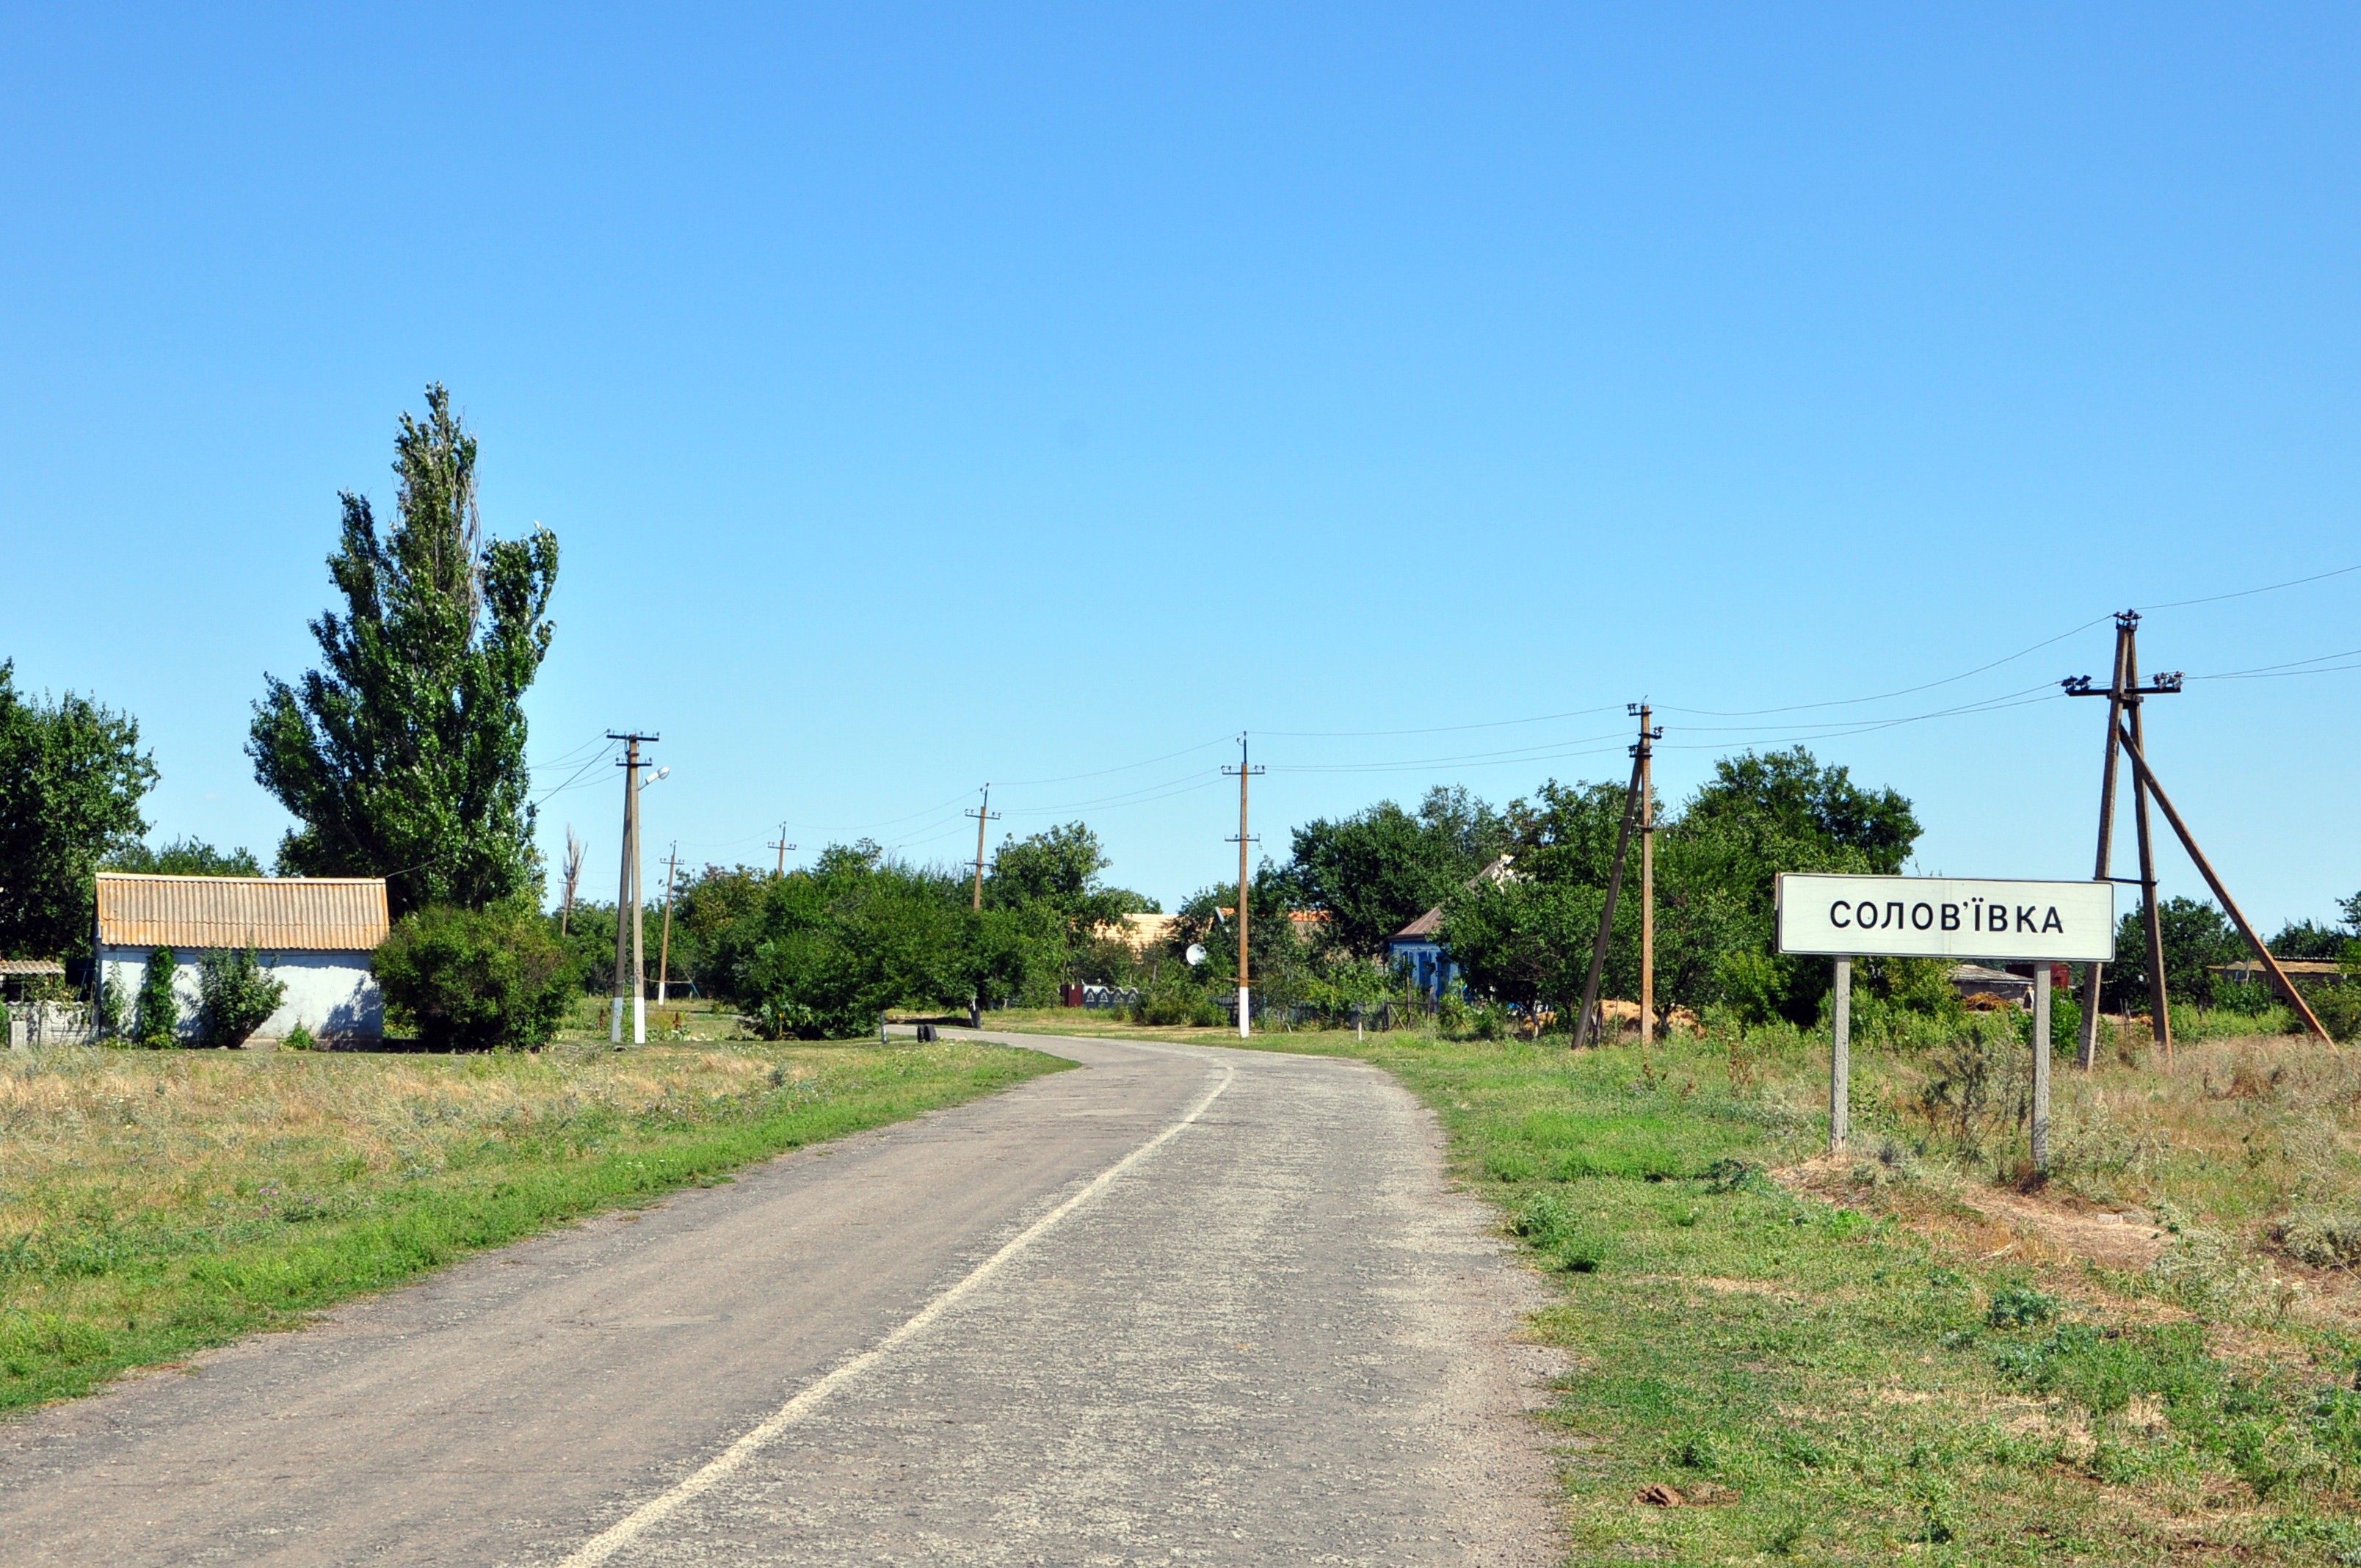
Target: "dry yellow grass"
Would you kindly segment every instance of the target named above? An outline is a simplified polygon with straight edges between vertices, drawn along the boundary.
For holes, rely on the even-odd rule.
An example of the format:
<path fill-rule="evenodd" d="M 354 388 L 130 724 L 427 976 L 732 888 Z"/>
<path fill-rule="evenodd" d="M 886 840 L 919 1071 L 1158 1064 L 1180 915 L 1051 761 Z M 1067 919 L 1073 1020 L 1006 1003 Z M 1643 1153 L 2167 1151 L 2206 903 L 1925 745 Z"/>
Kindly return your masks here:
<path fill-rule="evenodd" d="M 706 1179 L 773 1152 L 951 1103 L 1059 1065 L 1035 1054 L 980 1044 L 856 1046 L 700 1042 L 615 1052 L 599 1044 L 475 1057 L 67 1049 L 12 1054 L 0 1061 L 0 1408 L 76 1392 L 114 1370 L 176 1355 L 582 1212 Z"/>

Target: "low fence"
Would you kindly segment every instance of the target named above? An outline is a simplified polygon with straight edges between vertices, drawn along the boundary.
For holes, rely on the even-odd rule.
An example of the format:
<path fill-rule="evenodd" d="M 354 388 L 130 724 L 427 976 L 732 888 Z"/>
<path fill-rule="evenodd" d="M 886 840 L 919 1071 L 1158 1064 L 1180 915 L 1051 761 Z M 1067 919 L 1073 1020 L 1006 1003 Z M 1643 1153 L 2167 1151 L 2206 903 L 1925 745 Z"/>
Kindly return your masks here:
<path fill-rule="evenodd" d="M 8 1046 L 13 1050 L 55 1047 L 96 1045 L 102 1033 L 88 1006 L 50 1003 L 18 1003 L 8 1005 Z"/>

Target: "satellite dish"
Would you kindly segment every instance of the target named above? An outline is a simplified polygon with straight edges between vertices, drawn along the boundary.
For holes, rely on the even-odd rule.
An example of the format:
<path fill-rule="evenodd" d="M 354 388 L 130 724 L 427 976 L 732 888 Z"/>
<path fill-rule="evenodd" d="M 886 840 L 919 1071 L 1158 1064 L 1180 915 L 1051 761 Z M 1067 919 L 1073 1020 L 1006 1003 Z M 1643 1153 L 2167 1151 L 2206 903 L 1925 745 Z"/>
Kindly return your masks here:
<path fill-rule="evenodd" d="M 1186 949 L 1185 956 L 1186 961 L 1192 967 L 1202 964 L 1207 956 L 1205 948 L 1201 944 L 1192 944 Z"/>

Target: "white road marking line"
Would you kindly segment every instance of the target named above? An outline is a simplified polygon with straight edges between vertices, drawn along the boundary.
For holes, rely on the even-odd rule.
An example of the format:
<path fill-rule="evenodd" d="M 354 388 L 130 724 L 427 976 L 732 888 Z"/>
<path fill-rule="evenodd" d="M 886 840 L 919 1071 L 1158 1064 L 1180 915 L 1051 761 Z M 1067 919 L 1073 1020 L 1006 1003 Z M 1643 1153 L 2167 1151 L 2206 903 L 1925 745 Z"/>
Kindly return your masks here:
<path fill-rule="evenodd" d="M 779 1433 L 807 1417 L 834 1392 L 931 1324 L 1062 1219 L 1102 1192 L 1123 1173 L 1200 1118 L 1235 1078 L 1235 1067 L 1223 1063 L 1222 1077 L 1179 1120 L 1124 1157 L 1016 1236 L 993 1255 L 865 1352 L 848 1360 L 797 1393 L 770 1417 L 745 1433 L 697 1472 L 611 1525 L 563 1559 L 557 1568 L 594 1568 L 655 1525 L 737 1471 Z"/>

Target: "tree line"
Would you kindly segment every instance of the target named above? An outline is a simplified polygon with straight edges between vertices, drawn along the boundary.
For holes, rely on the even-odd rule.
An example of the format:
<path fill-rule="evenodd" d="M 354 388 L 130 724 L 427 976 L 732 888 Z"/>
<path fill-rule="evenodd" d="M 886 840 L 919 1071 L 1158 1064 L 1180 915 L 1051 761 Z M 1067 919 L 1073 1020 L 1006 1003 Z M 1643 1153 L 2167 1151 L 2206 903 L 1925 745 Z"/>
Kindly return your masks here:
<path fill-rule="evenodd" d="M 272 861 L 275 875 L 383 876 L 396 926 L 376 965 L 395 1013 L 425 1035 L 457 1044 L 538 1044 L 577 997 L 611 981 L 616 909 L 594 905 L 545 915 L 522 701 L 552 649 L 558 542 L 544 527 L 511 541 L 485 536 L 477 499 L 478 443 L 438 383 L 396 430 L 394 515 L 381 521 L 365 496 L 343 492 L 337 545 L 325 564 L 338 602 L 309 623 L 320 663 L 292 682 L 265 674 L 246 740 L 256 778 L 293 817 Z M 817 1036 L 866 1032 L 882 1010 L 1053 1001 L 1060 985 L 1103 981 L 1137 988 L 1143 1018 L 1211 1022 L 1235 983 L 1235 884 L 1213 883 L 1182 901 L 1156 941 L 1130 940 L 1123 917 L 1159 906 L 1105 880 L 1110 861 L 1095 831 L 1080 821 L 1003 842 L 988 865 L 979 908 L 963 869 L 906 863 L 867 841 L 829 846 L 807 870 L 708 866 L 671 890 L 675 978 L 740 1005 L 765 1034 Z M 1552 780 L 1498 806 L 1455 786 L 1295 827 L 1284 860 L 1265 859 L 1247 888 L 1255 989 L 1262 1001 L 1338 1018 L 1406 993 L 1384 956 L 1388 938 L 1432 908 L 1472 1006 L 1534 1014 L 1578 998 L 1609 879 L 1626 785 Z M 1774 875 L 1780 871 L 1901 872 L 1922 831 L 1911 801 L 1798 749 L 1726 758 L 1687 800 L 1656 808 L 1656 994 L 1664 1006 L 1808 1024 L 1824 1006 L 1829 966 L 1773 950 Z M 260 875 L 258 857 L 191 839 L 151 847 L 139 805 L 159 776 L 133 718 L 84 696 L 26 696 L 0 665 L 0 957 L 82 957 L 93 928 L 93 874 L 101 868 L 219 875 Z M 2167 977 L 2178 997 L 2235 1004 L 2247 993 L 2211 971 L 2242 956 L 2219 910 L 2178 897 L 2162 907 Z M 2361 960 L 2361 894 L 2339 925 L 2290 924 L 2271 945 L 2284 956 Z M 1604 970 L 1609 995 L 1636 992 L 1640 906 L 1620 901 Z M 2111 998 L 2145 994 L 2147 953 L 2132 914 L 2110 978 Z M 1891 984 L 1931 995 L 1925 976 Z"/>

